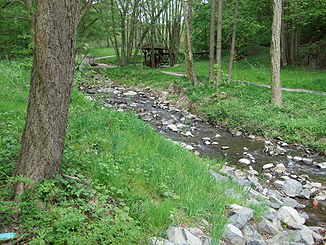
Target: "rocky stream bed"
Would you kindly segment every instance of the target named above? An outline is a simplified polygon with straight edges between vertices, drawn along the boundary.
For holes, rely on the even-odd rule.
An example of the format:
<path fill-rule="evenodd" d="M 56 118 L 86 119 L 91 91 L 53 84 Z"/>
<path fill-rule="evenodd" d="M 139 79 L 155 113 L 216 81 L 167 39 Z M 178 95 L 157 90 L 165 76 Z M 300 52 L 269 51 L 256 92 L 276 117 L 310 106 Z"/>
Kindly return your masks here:
<path fill-rule="evenodd" d="M 170 90 L 158 92 L 148 88 L 144 89 L 119 86 L 109 83 L 110 85 L 98 87 L 82 86 L 81 88 L 87 95 L 89 99 L 100 98 L 104 107 L 123 111 L 132 110 L 143 120 L 147 122 L 161 134 L 181 145 L 195 154 L 213 159 L 222 158 L 227 162 L 225 166 L 219 173 L 211 171 L 212 176 L 218 181 L 223 181 L 228 178 L 241 185 L 250 188 L 248 203 L 260 204 L 257 199 L 269 207 L 265 215 L 257 222 L 253 221 L 254 210 L 237 205 L 230 205 L 229 222 L 225 230 L 222 244 L 237 244 L 256 245 L 273 244 L 278 245 L 324 244 L 322 234 L 325 235 L 326 223 L 326 158 L 311 150 L 298 145 L 289 145 L 281 140 L 269 140 L 260 138 L 253 135 L 245 135 L 240 131 L 231 133 L 224 129 L 210 124 L 203 119 L 185 110 L 178 109 L 167 98 L 174 92 Z M 190 228 L 186 227 L 169 227 L 164 238 L 150 238 L 151 244 L 156 245 L 206 245 L 211 244 L 211 239 L 206 235 L 203 227 Z M 237 195 L 231 188 L 226 195 Z"/>

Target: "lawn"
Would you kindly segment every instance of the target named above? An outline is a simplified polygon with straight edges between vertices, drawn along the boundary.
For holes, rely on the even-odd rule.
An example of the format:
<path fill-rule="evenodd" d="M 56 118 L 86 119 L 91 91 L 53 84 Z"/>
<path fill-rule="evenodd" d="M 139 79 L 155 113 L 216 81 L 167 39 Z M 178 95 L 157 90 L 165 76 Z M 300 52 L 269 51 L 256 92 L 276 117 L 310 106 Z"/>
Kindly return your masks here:
<path fill-rule="evenodd" d="M 260 54 L 236 61 L 233 67 L 232 79 L 237 80 L 255 82 L 267 84 L 270 84 L 269 54 L 267 49 Z M 303 68 L 293 67 L 285 67 L 281 69 L 281 78 L 283 87 L 307 89 L 326 92 L 326 70 L 308 70 Z M 208 72 L 209 64 L 207 60 L 201 60 L 195 62 L 196 71 L 200 79 L 204 80 L 208 80 Z M 178 72 L 185 72 L 185 67 L 183 63 L 180 66 L 171 68 L 165 68 L 162 70 Z M 227 73 L 228 56 L 223 56 L 223 73 L 226 78 Z"/>
<path fill-rule="evenodd" d="M 243 204 L 247 193 L 240 187 L 230 181 L 216 182 L 208 172 L 212 168 L 221 168 L 221 162 L 202 159 L 158 134 L 148 125 L 131 112 L 124 113 L 103 109 L 99 102 L 89 100 L 75 88 L 73 90 L 70 109 L 68 132 L 64 152 L 62 176 L 58 176 L 51 180 L 46 180 L 23 195 L 20 202 L 11 201 L 11 185 L 21 178 L 11 178 L 18 157 L 26 110 L 29 75 L 29 70 L 18 62 L 0 61 L 1 82 L 0 87 L 1 100 L 0 109 L 0 176 L 2 184 L 0 188 L 0 231 L 11 225 L 20 226 L 19 233 L 23 238 L 22 242 L 28 244 L 119 244 L 123 245 L 134 244 L 145 244 L 148 237 L 161 235 L 169 225 L 184 225 L 197 226 L 203 218 L 209 221 L 213 226 L 207 228 L 207 232 L 213 234 L 214 239 L 219 239 L 227 220 L 227 205 L 234 203 Z M 224 195 L 225 190 L 233 188 L 242 198 Z"/>
<path fill-rule="evenodd" d="M 100 57 L 109 56 L 113 56 L 115 57 L 111 57 L 100 59 L 97 61 L 112 64 L 118 64 L 115 51 L 114 48 L 93 48 L 95 49 L 91 49 L 88 55 L 92 57 Z M 136 59 L 137 64 L 138 63 L 142 63 L 144 59 L 142 55 L 138 55 Z"/>

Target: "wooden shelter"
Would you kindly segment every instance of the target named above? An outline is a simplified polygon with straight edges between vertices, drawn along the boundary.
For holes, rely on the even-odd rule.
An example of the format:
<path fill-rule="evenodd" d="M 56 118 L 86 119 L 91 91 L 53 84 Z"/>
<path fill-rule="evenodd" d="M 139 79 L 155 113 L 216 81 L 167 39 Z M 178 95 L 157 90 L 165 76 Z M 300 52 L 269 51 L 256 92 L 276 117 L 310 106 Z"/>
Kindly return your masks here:
<path fill-rule="evenodd" d="M 163 65 L 168 65 L 170 62 L 171 57 L 167 47 L 157 45 L 147 44 L 140 47 L 144 56 L 144 64 L 147 66 L 155 68 L 161 67 Z"/>

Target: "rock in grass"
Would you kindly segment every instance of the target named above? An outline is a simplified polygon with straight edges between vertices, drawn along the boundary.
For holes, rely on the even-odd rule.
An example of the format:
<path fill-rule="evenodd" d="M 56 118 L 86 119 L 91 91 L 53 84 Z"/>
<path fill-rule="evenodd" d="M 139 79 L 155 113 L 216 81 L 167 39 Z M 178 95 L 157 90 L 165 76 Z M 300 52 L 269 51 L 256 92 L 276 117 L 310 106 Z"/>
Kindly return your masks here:
<path fill-rule="evenodd" d="M 301 217 L 300 216 L 296 210 L 294 208 L 286 206 L 282 206 L 278 211 L 278 216 L 279 220 L 280 220 L 288 226 L 292 228 L 297 229 L 302 225 L 305 223 L 305 219 Z"/>
<path fill-rule="evenodd" d="M 229 218 L 230 223 L 237 227 L 237 228 L 241 229 L 253 218 L 254 212 L 252 209 L 248 208 L 242 208 L 231 212 L 232 215 Z"/>
<path fill-rule="evenodd" d="M 162 238 L 158 238 L 154 237 L 149 239 L 149 244 L 152 245 L 175 245 L 175 243 L 171 242 L 168 240 Z"/>
<path fill-rule="evenodd" d="M 228 178 L 227 177 L 220 174 L 212 170 L 210 170 L 211 175 L 213 176 L 215 180 L 220 181 L 226 181 Z"/>
<path fill-rule="evenodd" d="M 299 182 L 293 179 L 288 179 L 290 180 L 286 180 L 282 189 L 284 193 L 288 196 L 293 197 L 295 197 L 299 195 L 302 189 L 302 184 Z"/>
<path fill-rule="evenodd" d="M 186 229 L 181 227 L 169 227 L 167 231 L 167 235 L 169 240 L 170 241 L 177 244 L 181 244 L 198 245 L 202 245 L 202 241 L 196 236 Z"/>

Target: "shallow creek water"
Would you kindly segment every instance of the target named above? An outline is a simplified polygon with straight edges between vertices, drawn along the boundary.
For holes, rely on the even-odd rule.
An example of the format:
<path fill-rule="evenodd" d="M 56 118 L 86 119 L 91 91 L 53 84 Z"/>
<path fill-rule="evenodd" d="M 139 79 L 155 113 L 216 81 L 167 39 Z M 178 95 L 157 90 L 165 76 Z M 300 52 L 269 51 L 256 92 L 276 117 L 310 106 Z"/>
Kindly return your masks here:
<path fill-rule="evenodd" d="M 113 86 L 105 88 L 86 87 L 82 90 L 91 95 L 96 94 L 101 96 L 104 107 L 115 108 L 121 111 L 132 110 L 139 115 L 142 120 L 146 121 L 160 133 L 175 141 L 182 142 L 194 148 L 193 150 L 202 156 L 214 159 L 225 159 L 229 164 L 238 168 L 244 168 L 244 166 L 238 162 L 243 156 L 244 152 L 250 153 L 256 161 L 250 165 L 263 176 L 264 172 L 262 168 L 263 164 L 272 163 L 275 165 L 282 162 L 286 167 L 287 172 L 293 175 L 306 175 L 310 181 L 319 182 L 325 187 L 326 181 L 326 170 L 318 169 L 316 164 L 300 162 L 289 160 L 288 156 L 295 156 L 304 157 L 310 159 L 315 163 L 325 162 L 326 158 L 315 152 L 292 146 L 282 146 L 287 152 L 283 155 L 272 156 L 264 152 L 265 144 L 265 140 L 256 138 L 252 139 L 242 136 L 236 137 L 224 129 L 210 124 L 200 118 L 185 111 L 179 110 L 174 107 L 165 101 L 161 101 L 157 95 L 149 90 L 144 90 L 132 89 L 120 86 Z M 301 203 L 306 205 L 304 211 L 308 213 L 311 218 L 306 222 L 311 225 L 317 225 L 326 227 L 326 202 L 322 201 L 317 208 L 312 206 L 312 200 L 296 199 Z M 176 125 L 173 131 L 168 125 Z M 269 188 L 277 188 L 269 184 Z M 185 135 L 187 131 L 189 135 Z M 202 138 L 210 138 L 206 140 Z"/>

